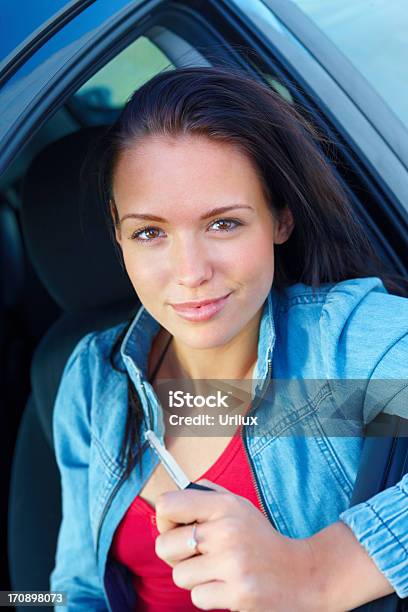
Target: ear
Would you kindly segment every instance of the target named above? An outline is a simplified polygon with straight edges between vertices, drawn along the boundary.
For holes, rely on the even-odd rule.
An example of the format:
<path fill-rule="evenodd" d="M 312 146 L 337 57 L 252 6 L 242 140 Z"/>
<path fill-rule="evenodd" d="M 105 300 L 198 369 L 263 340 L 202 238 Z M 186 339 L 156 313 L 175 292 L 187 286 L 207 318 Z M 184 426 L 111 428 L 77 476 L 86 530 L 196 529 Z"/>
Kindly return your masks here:
<path fill-rule="evenodd" d="M 279 216 L 276 220 L 274 234 L 274 244 L 282 244 L 288 240 L 293 230 L 294 226 L 294 221 L 292 213 L 287 205 L 283 210 L 279 212 Z"/>
<path fill-rule="evenodd" d="M 121 233 L 120 229 L 118 213 L 115 205 L 111 200 L 109 204 L 111 216 L 115 231 L 115 236 L 116 240 L 121 247 Z"/>

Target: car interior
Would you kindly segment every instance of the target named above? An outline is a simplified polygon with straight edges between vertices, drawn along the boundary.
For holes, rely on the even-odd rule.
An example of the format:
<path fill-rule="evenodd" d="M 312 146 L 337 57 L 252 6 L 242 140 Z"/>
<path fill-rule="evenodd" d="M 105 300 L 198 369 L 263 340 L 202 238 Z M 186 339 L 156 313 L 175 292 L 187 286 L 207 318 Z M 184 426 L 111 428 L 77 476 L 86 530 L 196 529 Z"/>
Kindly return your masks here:
<path fill-rule="evenodd" d="M 2 589 L 48 591 L 61 517 L 59 474 L 53 451 L 52 422 L 53 405 L 64 366 L 75 345 L 88 332 L 110 327 L 134 315 L 139 304 L 109 232 L 106 217 L 93 184 L 84 180 L 81 170 L 99 136 L 116 118 L 130 94 L 157 72 L 187 65 L 207 65 L 234 60 L 262 78 L 292 103 L 307 105 L 307 112 L 320 128 L 333 135 L 335 131 L 292 80 L 239 47 L 230 49 L 202 24 L 195 23 L 195 30 L 173 15 L 162 13 L 147 25 L 143 34 L 128 44 L 68 97 L 28 142 L 0 180 L 0 359 L 4 406 L 5 435 L 1 470 L 6 477 L 2 495 L 1 547 L 8 555 L 1 577 Z M 365 225 L 378 254 L 391 272 L 403 273 L 403 245 L 385 211 L 378 203 L 381 197 L 341 138 L 336 133 L 337 148 L 332 158 L 341 160 L 340 176 L 347 184 L 357 214 Z M 408 469 L 408 438 L 400 438 L 397 431 L 387 439 L 367 438 L 353 498 L 354 504 L 398 481 Z M 402 601 L 391 595 L 377 607 L 373 602 L 367 610 L 402 610 Z M 194 45 L 191 39 L 203 42 Z"/>

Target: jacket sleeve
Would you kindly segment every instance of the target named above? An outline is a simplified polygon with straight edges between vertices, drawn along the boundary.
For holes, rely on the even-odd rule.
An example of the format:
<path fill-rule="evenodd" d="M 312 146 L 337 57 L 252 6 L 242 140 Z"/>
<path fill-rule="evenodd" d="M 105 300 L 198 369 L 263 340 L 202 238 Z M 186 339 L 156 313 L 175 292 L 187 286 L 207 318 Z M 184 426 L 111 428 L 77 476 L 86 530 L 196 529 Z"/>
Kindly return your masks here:
<path fill-rule="evenodd" d="M 89 345 L 94 334 L 88 334 L 78 344 L 69 358 L 64 370 L 54 406 L 53 431 L 56 458 L 61 477 L 62 499 L 62 520 L 58 538 L 55 565 L 50 577 L 50 590 L 66 592 L 68 606 L 55 608 L 60 612 L 64 610 L 73 611 L 104 611 L 108 609 L 98 572 L 89 516 L 88 489 L 88 471 L 90 448 L 90 434 L 91 374 L 89 370 Z"/>
<path fill-rule="evenodd" d="M 340 518 L 351 530 L 392 586 L 400 598 L 408 597 L 408 473 L 394 486 L 388 488 L 366 501 L 350 508 L 340 514 Z M 389 349 L 381 359 L 374 370 L 367 389 L 371 389 L 370 396 L 380 401 L 385 413 L 407 418 L 408 402 L 408 336 L 405 335 Z M 374 418 L 379 410 L 373 408 L 373 402 L 370 402 L 370 407 L 366 406 L 366 414 Z"/>

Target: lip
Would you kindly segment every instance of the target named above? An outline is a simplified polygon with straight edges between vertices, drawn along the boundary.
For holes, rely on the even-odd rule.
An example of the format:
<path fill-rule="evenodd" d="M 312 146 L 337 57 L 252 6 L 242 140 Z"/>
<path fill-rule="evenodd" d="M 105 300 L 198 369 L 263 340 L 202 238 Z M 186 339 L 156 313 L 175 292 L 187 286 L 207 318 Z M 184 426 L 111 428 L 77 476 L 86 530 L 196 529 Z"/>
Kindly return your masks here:
<path fill-rule="evenodd" d="M 225 298 L 226 296 L 230 294 L 225 294 L 225 295 L 218 298 L 213 298 L 195 301 L 184 302 L 182 303 L 170 304 L 174 307 L 177 308 L 181 307 L 182 308 L 195 308 L 203 306 L 212 303 L 214 303 L 220 300 Z"/>
<path fill-rule="evenodd" d="M 176 313 L 183 318 L 190 321 L 195 321 L 199 322 L 208 320 L 210 319 L 221 311 L 227 303 L 228 299 L 232 292 L 231 292 L 220 298 L 204 300 L 193 302 L 189 302 L 178 304 L 171 304 Z"/>

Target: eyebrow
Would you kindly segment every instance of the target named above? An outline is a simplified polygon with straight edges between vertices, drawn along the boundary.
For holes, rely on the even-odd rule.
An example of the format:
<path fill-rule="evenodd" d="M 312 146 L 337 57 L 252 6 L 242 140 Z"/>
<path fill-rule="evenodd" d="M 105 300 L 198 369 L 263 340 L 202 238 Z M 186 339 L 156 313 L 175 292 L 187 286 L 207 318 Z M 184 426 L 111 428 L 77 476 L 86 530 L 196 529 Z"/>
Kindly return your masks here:
<path fill-rule="evenodd" d="M 235 209 L 247 209 L 253 211 L 254 209 L 250 206 L 246 205 L 236 204 L 222 207 L 214 208 L 207 212 L 203 214 L 200 218 L 200 220 L 204 220 L 213 216 Z M 130 213 L 123 216 L 120 220 L 120 225 L 126 218 L 133 218 L 143 220 L 148 220 L 160 222 L 165 223 L 169 222 L 164 218 L 154 215 L 139 213 L 141 214 Z"/>

